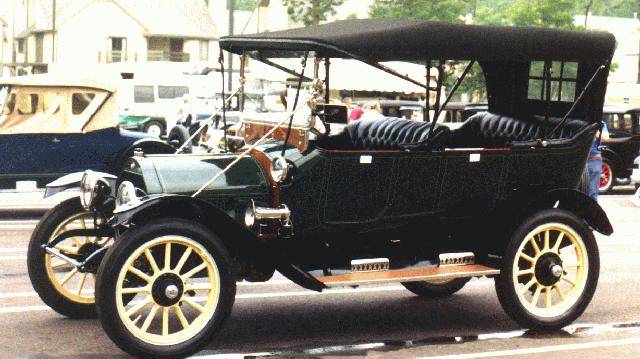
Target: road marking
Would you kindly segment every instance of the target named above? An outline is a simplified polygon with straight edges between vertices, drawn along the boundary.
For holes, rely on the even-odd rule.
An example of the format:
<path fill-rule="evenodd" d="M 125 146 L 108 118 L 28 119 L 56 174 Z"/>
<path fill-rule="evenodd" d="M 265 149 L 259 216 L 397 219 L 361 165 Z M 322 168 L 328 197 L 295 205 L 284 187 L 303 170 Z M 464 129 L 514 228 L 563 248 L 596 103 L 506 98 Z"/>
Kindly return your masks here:
<path fill-rule="evenodd" d="M 636 338 L 631 338 L 583 343 L 573 344 L 566 344 L 549 346 L 525 348 L 505 350 L 484 352 L 468 353 L 461 353 L 452 355 L 438 356 L 423 357 L 420 359 L 471 359 L 493 357 L 497 357 L 521 355 L 555 352 L 577 350 L 581 350 L 606 347 L 630 345 L 635 344 L 640 344 L 640 337 L 634 337 Z"/>
<path fill-rule="evenodd" d="M 27 250 L 27 248 L 0 248 L 0 253 L 7 253 L 22 252 L 26 252 Z"/>
<path fill-rule="evenodd" d="M 22 260 L 26 260 L 27 258 L 27 256 L 0 256 L 0 261 L 7 261 Z"/>
<path fill-rule="evenodd" d="M 0 225 L 0 230 L 2 231 L 21 230 L 33 230 L 35 227 L 35 225 L 17 225 L 10 224 L 12 225 Z"/>
<path fill-rule="evenodd" d="M 44 305 L 39 305 L 37 306 L 22 306 L 8 307 L 4 307 L 0 308 L 0 314 L 21 313 L 26 312 L 51 310 L 48 306 Z"/>

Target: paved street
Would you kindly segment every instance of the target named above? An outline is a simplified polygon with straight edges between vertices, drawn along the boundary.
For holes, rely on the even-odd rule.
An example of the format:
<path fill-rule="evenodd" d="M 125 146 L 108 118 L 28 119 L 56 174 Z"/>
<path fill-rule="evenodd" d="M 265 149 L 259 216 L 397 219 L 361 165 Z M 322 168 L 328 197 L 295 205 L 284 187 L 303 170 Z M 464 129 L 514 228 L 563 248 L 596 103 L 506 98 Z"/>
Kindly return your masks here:
<path fill-rule="evenodd" d="M 500 308 L 491 280 L 473 280 L 461 292 L 446 300 L 422 300 L 397 285 L 333 290 L 320 294 L 304 290 L 278 276 L 266 283 L 253 284 L 240 283 L 233 313 L 220 334 L 199 356 L 217 357 L 224 354 L 351 357 L 356 354 L 377 357 L 419 357 L 452 356 L 467 358 L 480 358 L 501 356 L 528 357 L 539 354 L 568 358 L 640 357 L 640 237 L 638 229 L 640 221 L 640 209 L 631 204 L 627 195 L 604 196 L 601 201 L 612 221 L 616 232 L 612 237 L 597 236 L 601 255 L 600 283 L 593 301 L 581 318 L 572 326 L 556 333 L 542 335 L 523 332 Z M 17 219 L 0 222 L 0 346 L 0 357 L 105 357 L 123 356 L 122 352 L 107 338 L 97 320 L 69 320 L 48 309 L 33 292 L 27 276 L 25 248 L 36 220 Z"/>

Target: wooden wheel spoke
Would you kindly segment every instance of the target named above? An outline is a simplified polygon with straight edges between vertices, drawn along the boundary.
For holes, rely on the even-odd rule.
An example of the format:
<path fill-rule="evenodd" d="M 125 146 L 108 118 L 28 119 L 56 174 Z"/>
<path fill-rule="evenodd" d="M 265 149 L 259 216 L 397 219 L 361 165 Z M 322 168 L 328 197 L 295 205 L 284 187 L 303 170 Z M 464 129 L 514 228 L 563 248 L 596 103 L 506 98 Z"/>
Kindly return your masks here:
<path fill-rule="evenodd" d="M 527 282 L 521 290 L 520 293 L 523 294 L 527 292 L 536 282 L 535 278 L 533 278 L 528 282 Z"/>
<path fill-rule="evenodd" d="M 170 267 L 171 259 L 171 242 L 167 242 L 165 246 L 165 251 L 164 266 L 164 270 L 167 271 L 171 269 Z"/>
<path fill-rule="evenodd" d="M 536 284 L 537 286 L 532 299 L 531 303 L 533 306 L 537 306 L 537 303 L 540 295 L 542 291 L 543 287 L 537 284 Z"/>
<path fill-rule="evenodd" d="M 562 290 L 558 284 L 557 283 L 554 287 L 559 296 L 561 301 L 564 301 L 565 299 L 564 294 Z"/>
<path fill-rule="evenodd" d="M 63 286 L 78 272 L 78 269 L 74 267 L 60 282 L 60 285 Z"/>
<path fill-rule="evenodd" d="M 203 313 L 206 311 L 205 307 L 194 301 L 190 298 L 189 297 L 185 297 L 184 296 L 183 301 L 188 304 L 199 312 L 202 313 Z"/>
<path fill-rule="evenodd" d="M 533 274 L 534 272 L 533 268 L 530 268 L 526 270 L 521 270 L 517 272 L 517 276 L 519 276 Z"/>
<path fill-rule="evenodd" d="M 532 257 L 531 257 L 524 253 L 520 252 L 519 255 L 520 258 L 524 259 L 529 262 L 531 263 L 535 263 L 535 259 Z"/>
<path fill-rule="evenodd" d="M 59 244 L 54 247 L 64 254 L 78 254 L 79 247 L 75 247 L 67 245 L 63 245 Z"/>
<path fill-rule="evenodd" d="M 191 290 L 211 290 L 213 287 L 211 283 L 210 282 L 207 282 L 203 283 L 196 283 L 188 284 L 184 287 L 186 291 Z"/>
<path fill-rule="evenodd" d="M 85 282 L 88 275 L 88 273 L 83 273 L 81 277 L 80 282 L 77 289 L 77 295 L 81 295 L 83 287 L 84 287 Z"/>
<path fill-rule="evenodd" d="M 150 265 L 152 269 L 154 274 L 157 274 L 160 270 L 155 260 L 155 259 L 149 249 L 145 249 L 144 253 L 146 258 Z"/>
<path fill-rule="evenodd" d="M 544 237 L 543 248 L 545 251 L 550 249 L 550 231 L 548 230 L 544 232 Z"/>
<path fill-rule="evenodd" d="M 169 334 L 169 307 L 163 307 L 162 310 L 162 335 L 166 335 L 165 336 Z"/>
<path fill-rule="evenodd" d="M 550 249 L 554 252 L 558 253 L 562 242 L 564 237 L 564 232 L 561 231 L 556 239 L 556 241 L 552 249 Z"/>
<path fill-rule="evenodd" d="M 181 324 L 183 329 L 184 329 L 188 328 L 190 324 L 179 306 L 178 307 L 177 305 L 173 307 L 176 314 Z"/>
<path fill-rule="evenodd" d="M 551 307 L 552 303 L 551 289 L 550 287 L 546 287 L 545 290 L 545 305 L 547 308 Z"/>
<path fill-rule="evenodd" d="M 149 275 L 136 268 L 133 265 L 128 268 L 128 271 L 134 274 L 140 278 L 144 280 L 148 283 L 150 283 L 152 279 Z"/>
<path fill-rule="evenodd" d="M 122 288 L 121 292 L 123 295 L 132 294 L 136 294 L 146 292 L 144 293 L 149 293 L 150 291 L 149 285 L 144 287 L 132 287 Z"/>
<path fill-rule="evenodd" d="M 146 298 L 137 304 L 133 307 L 126 311 L 127 316 L 130 317 L 138 312 L 153 301 L 152 297 L 151 296 L 147 296 Z"/>
<path fill-rule="evenodd" d="M 537 255 L 541 252 L 536 240 L 535 236 L 531 236 L 530 238 L 529 236 L 529 241 L 531 244 L 532 248 L 533 248 L 536 255 Z"/>
<path fill-rule="evenodd" d="M 194 275 L 206 268 L 206 262 L 205 264 L 204 262 L 199 265 L 183 275 L 183 280 L 189 279 L 190 278 Z"/>
<path fill-rule="evenodd" d="M 142 325 L 140 329 L 146 333 L 150 325 L 155 317 L 157 312 L 160 307 L 159 305 L 154 304 L 145 320 Z"/>
<path fill-rule="evenodd" d="M 192 247 L 188 247 L 183 254 L 180 259 L 174 270 L 177 273 L 181 273 L 179 272 L 183 269 L 182 268 L 186 262 L 192 251 Z"/>
<path fill-rule="evenodd" d="M 52 269 L 56 269 L 70 265 L 70 264 L 64 261 L 62 261 L 55 263 L 51 263 L 51 267 Z"/>
<path fill-rule="evenodd" d="M 82 229 L 87 229 L 86 221 L 85 217 L 81 217 L 81 223 Z M 85 235 L 83 244 L 90 242 L 90 240 L 88 236 L 86 236 Z"/>
<path fill-rule="evenodd" d="M 563 276 L 562 274 L 561 279 L 565 281 L 573 286 L 576 286 L 576 282 L 568 277 L 564 275 Z"/>

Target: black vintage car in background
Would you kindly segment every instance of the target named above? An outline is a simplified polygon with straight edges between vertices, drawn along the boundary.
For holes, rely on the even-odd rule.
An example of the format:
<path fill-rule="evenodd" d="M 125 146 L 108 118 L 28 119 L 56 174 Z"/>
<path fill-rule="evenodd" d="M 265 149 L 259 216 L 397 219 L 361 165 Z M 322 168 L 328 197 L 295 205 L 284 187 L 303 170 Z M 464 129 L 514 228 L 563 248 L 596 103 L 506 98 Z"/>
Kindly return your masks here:
<path fill-rule="evenodd" d="M 312 94 L 299 93 L 283 117 L 243 119 L 245 146 L 236 152 L 213 155 L 135 155 L 114 184 L 88 171 L 80 184 L 82 197 L 50 211 L 33 234 L 28 254 L 30 277 L 39 295 L 54 309 L 69 316 L 98 314 L 105 332 L 119 347 L 135 356 L 185 356 L 197 350 L 219 331 L 232 309 L 238 280 L 265 281 L 277 270 L 298 285 L 311 290 L 397 282 L 421 297 L 447 296 L 459 290 L 473 277 L 494 277 L 499 301 L 509 316 L 525 328 L 556 329 L 571 323 L 584 312 L 596 289 L 599 273 L 599 253 L 593 230 L 608 235 L 614 231 L 602 207 L 576 188 L 601 119 L 609 67 L 616 43 L 611 33 L 477 26 L 401 20 L 353 20 L 284 31 L 220 38 L 222 50 L 274 64 L 273 59 L 294 58 L 302 67 L 298 77 L 313 76 Z M 446 60 L 458 60 L 464 67 L 445 100 L 432 103 L 435 113 L 422 121 L 393 118 L 354 121 L 334 132 L 322 103 L 329 103 L 331 58 L 356 59 L 425 88 L 425 98 L 441 98 Z M 455 130 L 435 122 L 475 62 L 484 69 L 489 111 L 476 113 Z M 407 61 L 425 64 L 425 78 L 412 79 L 381 63 L 387 61 Z M 71 206 L 81 206 L 80 213 L 92 215 L 91 228 L 60 227 L 61 222 L 76 218 Z M 95 303 L 70 296 L 95 274 Z M 435 72 L 438 78 L 436 87 L 420 82 Z"/>
<path fill-rule="evenodd" d="M 603 111 L 603 121 L 605 121 L 610 134 L 610 139 L 603 141 L 601 147 L 603 159 L 603 164 L 600 185 L 600 193 L 608 193 L 616 184 L 629 184 L 632 172 L 635 167 L 634 161 L 636 157 L 640 156 L 640 107 L 628 105 L 605 105 Z M 640 183 L 634 183 L 636 190 L 640 185 Z"/>

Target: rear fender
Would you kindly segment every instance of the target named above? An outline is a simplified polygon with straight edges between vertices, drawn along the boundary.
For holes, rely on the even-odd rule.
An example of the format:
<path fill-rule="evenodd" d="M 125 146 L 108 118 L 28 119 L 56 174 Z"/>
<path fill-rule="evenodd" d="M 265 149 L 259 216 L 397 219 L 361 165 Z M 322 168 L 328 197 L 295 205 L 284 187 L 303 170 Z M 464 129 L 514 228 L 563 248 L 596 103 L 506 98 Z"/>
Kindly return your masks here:
<path fill-rule="evenodd" d="M 560 208 L 572 212 L 583 219 L 595 230 L 605 235 L 610 235 L 614 232 L 612 226 L 605 212 L 597 202 L 582 192 L 572 189 L 560 189 L 550 191 L 544 194 L 530 203 L 526 208 L 536 210 L 547 208 Z"/>
<path fill-rule="evenodd" d="M 192 197 L 176 195 L 159 195 L 151 198 L 135 208 L 123 212 L 119 212 L 114 215 L 115 226 L 134 224 L 138 225 L 150 220 L 165 217 L 179 218 L 197 222 L 205 226 L 217 235 L 231 253 L 236 256 L 266 270 L 275 268 L 286 277 L 295 283 L 307 289 L 321 291 L 325 286 L 311 275 L 299 268 L 286 258 L 285 254 L 274 245 L 264 241 L 235 220 L 228 214 L 206 202 Z"/>
<path fill-rule="evenodd" d="M 136 141 L 127 147 L 120 151 L 114 162 L 111 166 L 111 171 L 114 173 L 120 173 L 122 170 L 124 165 L 128 158 L 132 156 L 135 150 L 140 149 L 145 154 L 174 154 L 177 149 L 163 141 L 153 138 L 144 138 Z"/>

